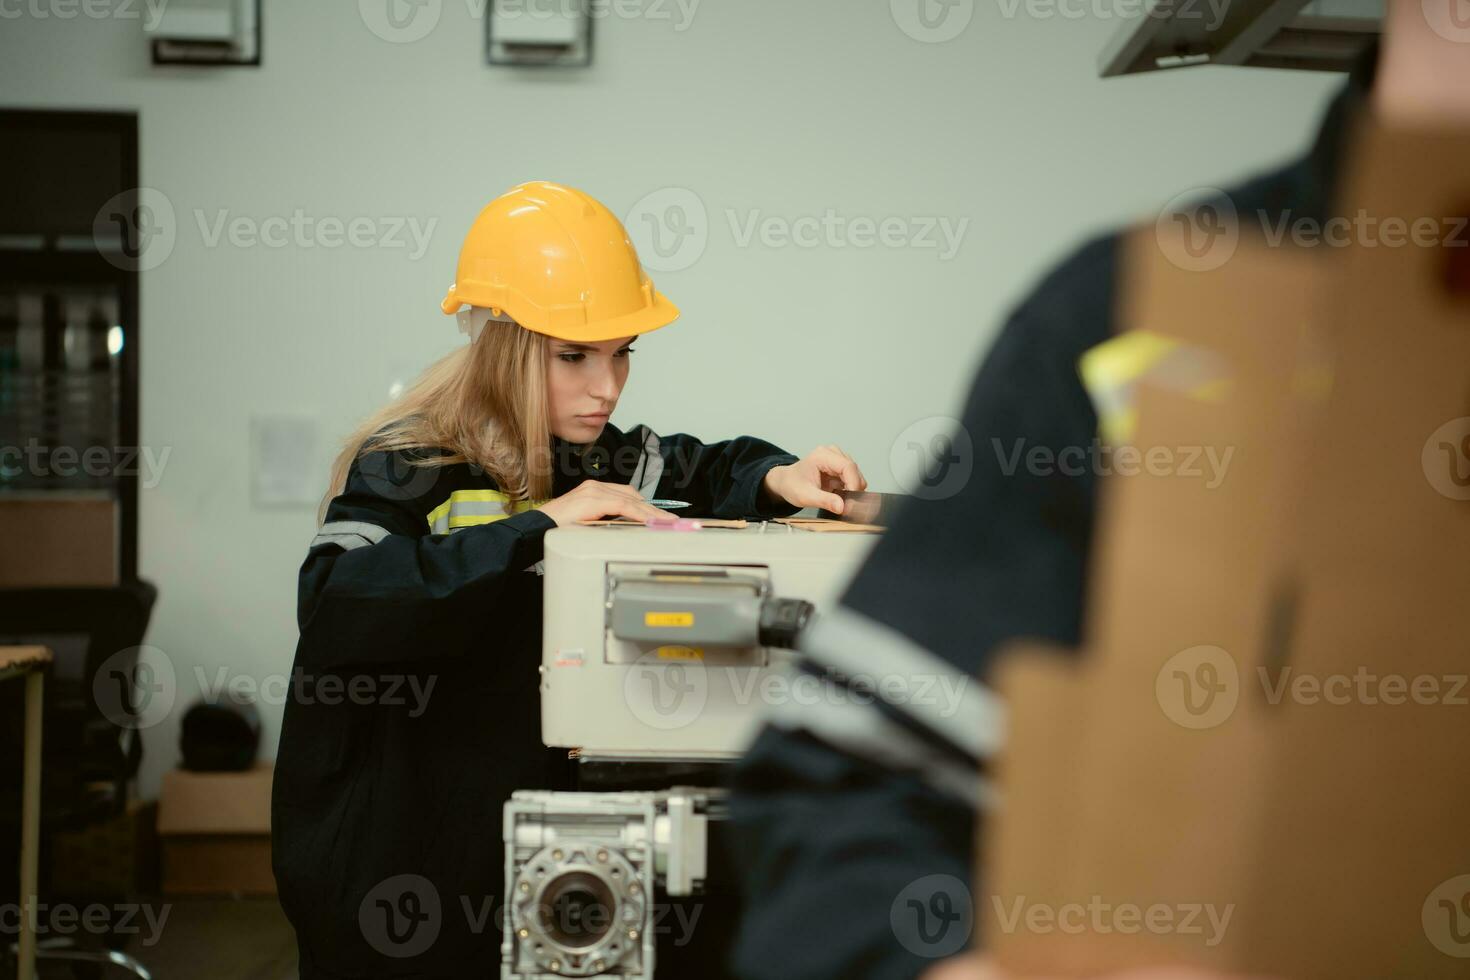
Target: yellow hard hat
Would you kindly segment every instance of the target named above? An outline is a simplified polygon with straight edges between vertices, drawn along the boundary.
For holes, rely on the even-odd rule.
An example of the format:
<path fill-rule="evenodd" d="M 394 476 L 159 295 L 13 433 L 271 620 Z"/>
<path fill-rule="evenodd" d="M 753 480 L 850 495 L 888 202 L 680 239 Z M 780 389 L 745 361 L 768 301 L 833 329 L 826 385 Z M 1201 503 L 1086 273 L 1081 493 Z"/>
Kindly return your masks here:
<path fill-rule="evenodd" d="M 455 315 L 463 305 L 487 309 L 497 318 L 504 314 L 525 328 L 567 341 L 596 342 L 641 334 L 666 326 L 677 318 L 680 311 L 653 287 L 621 222 L 605 206 L 587 194 L 559 184 L 539 181 L 520 184 L 490 203 L 475 220 L 461 249 L 456 278 L 441 306 L 445 314 Z"/>

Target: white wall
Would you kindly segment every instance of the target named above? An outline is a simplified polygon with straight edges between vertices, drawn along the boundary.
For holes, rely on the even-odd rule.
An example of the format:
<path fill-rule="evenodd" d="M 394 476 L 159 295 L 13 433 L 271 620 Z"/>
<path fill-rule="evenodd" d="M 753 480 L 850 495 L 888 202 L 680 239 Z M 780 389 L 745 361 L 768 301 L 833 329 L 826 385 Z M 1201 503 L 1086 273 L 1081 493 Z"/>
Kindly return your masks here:
<path fill-rule="evenodd" d="M 247 446 L 252 415 L 307 415 L 320 420 L 320 483 L 331 446 L 390 389 L 459 340 L 451 320 L 437 313 L 465 228 L 483 203 L 521 179 L 552 178 L 585 188 L 621 214 L 659 188 L 685 188 L 706 211 L 707 248 L 688 268 L 655 274 L 656 283 L 685 310 L 678 325 L 644 339 L 615 421 L 717 437 L 756 433 L 797 452 L 834 440 L 856 455 L 875 489 L 897 489 L 887 461 L 894 437 L 918 418 L 954 412 L 1005 310 L 1079 236 L 1157 208 L 1180 192 L 1274 163 L 1303 147 L 1339 77 L 1217 68 L 1104 81 L 1094 78 L 1095 56 L 1116 25 L 1104 0 L 1089 0 L 1081 18 L 1009 0 L 973 0 L 973 20 L 955 40 L 924 44 L 904 34 L 886 0 L 702 0 L 686 22 L 690 0 L 641 0 L 649 16 L 600 19 L 593 68 L 547 73 L 484 66 L 481 27 L 465 0 L 430 0 L 441 19 L 423 40 L 392 44 L 371 32 L 352 0 L 266 0 L 263 68 L 228 70 L 151 68 L 139 19 L 61 17 L 69 0 L 0 0 L 0 102 L 12 106 L 135 109 L 141 113 L 142 182 L 164 193 L 176 213 L 177 241 L 166 262 L 143 276 L 143 439 L 171 453 L 161 481 L 142 500 L 141 570 L 162 591 L 150 638 L 177 670 L 179 709 L 197 697 L 196 667 L 258 678 L 288 672 L 293 652 L 295 571 L 314 528 L 310 509 L 256 510 L 250 502 Z M 780 248 L 738 243 L 726 211 L 792 220 L 831 208 L 844 217 L 969 220 L 959 252 L 947 261 L 929 248 Z M 404 248 L 208 247 L 198 221 L 292 215 L 298 207 L 313 219 L 409 217 L 436 224 L 421 257 Z M 148 732 L 145 792 L 176 759 L 177 712 Z M 267 706 L 272 751 L 281 707 Z"/>

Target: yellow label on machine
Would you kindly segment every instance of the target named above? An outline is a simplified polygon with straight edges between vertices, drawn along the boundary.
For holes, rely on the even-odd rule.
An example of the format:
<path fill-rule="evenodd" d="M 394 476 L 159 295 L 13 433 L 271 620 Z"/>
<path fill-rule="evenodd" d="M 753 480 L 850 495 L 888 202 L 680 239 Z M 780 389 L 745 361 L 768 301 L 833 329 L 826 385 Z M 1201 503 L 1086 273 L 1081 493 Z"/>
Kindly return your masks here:
<path fill-rule="evenodd" d="M 645 626 L 654 627 L 689 627 L 694 625 L 694 614 L 690 612 L 646 612 L 644 618 Z"/>
<path fill-rule="evenodd" d="M 704 649 L 684 646 L 660 646 L 655 651 L 658 658 L 670 660 L 704 660 Z"/>

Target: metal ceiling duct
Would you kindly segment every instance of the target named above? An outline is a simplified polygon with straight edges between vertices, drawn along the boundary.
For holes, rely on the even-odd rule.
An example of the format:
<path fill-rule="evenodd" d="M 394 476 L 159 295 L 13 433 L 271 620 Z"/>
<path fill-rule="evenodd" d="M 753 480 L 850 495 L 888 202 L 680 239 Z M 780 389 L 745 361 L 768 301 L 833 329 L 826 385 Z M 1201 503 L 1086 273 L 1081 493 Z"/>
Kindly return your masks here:
<path fill-rule="evenodd" d="M 1307 70 L 1346 71 L 1358 54 L 1380 34 L 1384 12 L 1384 0 L 1147 0 L 1142 0 L 1142 12 L 1122 26 L 1106 47 L 1098 62 L 1103 77 L 1204 64 L 1215 64 Z"/>

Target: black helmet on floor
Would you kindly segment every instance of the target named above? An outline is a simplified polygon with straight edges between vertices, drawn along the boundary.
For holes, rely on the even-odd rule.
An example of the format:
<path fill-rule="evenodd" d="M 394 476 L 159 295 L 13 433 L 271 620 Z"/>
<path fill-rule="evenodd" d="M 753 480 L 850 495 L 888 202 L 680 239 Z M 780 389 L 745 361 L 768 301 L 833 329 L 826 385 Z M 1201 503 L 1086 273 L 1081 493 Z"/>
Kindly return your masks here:
<path fill-rule="evenodd" d="M 202 772 L 244 771 L 253 767 L 261 738 L 261 719 L 254 704 L 223 698 L 213 703 L 201 701 L 190 708 L 182 719 L 180 741 L 184 769 Z"/>

